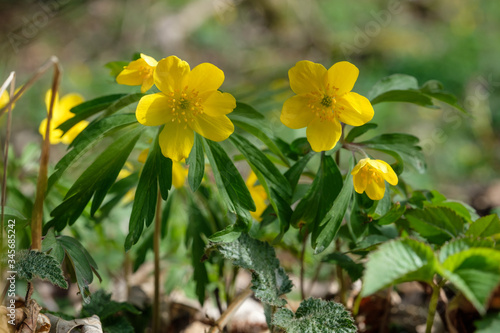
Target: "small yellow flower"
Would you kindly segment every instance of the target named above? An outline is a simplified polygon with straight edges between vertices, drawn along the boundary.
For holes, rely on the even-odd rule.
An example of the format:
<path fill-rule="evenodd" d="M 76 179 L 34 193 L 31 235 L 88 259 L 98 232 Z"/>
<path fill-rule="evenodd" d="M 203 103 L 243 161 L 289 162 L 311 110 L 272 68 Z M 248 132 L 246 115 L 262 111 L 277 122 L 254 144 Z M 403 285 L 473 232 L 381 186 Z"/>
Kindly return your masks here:
<path fill-rule="evenodd" d="M 258 180 L 256 174 L 252 171 L 248 177 L 246 181 L 246 185 L 256 206 L 256 211 L 249 213 L 258 221 L 262 220 L 261 216 L 267 206 L 266 202 L 267 198 L 267 194 L 263 186 L 259 184 L 255 185 Z"/>
<path fill-rule="evenodd" d="M 10 99 L 9 97 L 9 93 L 7 90 L 10 90 L 8 89 L 6 90 L 4 91 L 0 97 L 0 109 L 4 108 L 6 106 Z M 22 85 L 15 90 L 14 95 L 22 88 Z M 15 103 L 13 103 L 11 108 L 14 109 Z M 8 109 L 6 109 L 5 112 L 8 112 Z"/>
<path fill-rule="evenodd" d="M 154 83 L 154 72 L 157 65 L 157 61 L 151 57 L 141 53 L 140 58 L 131 62 L 120 72 L 116 78 L 117 83 L 132 86 L 141 85 L 141 92 L 144 93 L 152 87 Z"/>
<path fill-rule="evenodd" d="M 51 121 L 50 135 L 49 139 L 51 144 L 56 144 L 61 142 L 65 144 L 70 144 L 79 133 L 84 130 L 88 123 L 87 121 L 81 121 L 75 125 L 63 135 L 63 131 L 56 128 L 74 116 L 74 114 L 70 112 L 70 109 L 82 103 L 84 100 L 82 96 L 78 94 L 73 93 L 66 95 L 59 100 L 59 95 L 56 94 L 52 118 Z M 45 139 L 45 135 L 47 123 L 47 119 L 45 119 L 40 123 L 39 131 Z M 46 106 L 48 111 L 50 106 L 51 90 L 46 92 L 45 100 Z"/>
<path fill-rule="evenodd" d="M 361 194 L 365 191 L 369 198 L 373 200 L 379 200 L 384 197 L 385 187 L 384 180 L 393 185 L 397 185 L 398 181 L 397 175 L 389 164 L 381 160 L 375 160 L 368 158 L 360 160 L 351 173 L 353 177 L 354 188 L 356 192 Z"/>
<path fill-rule="evenodd" d="M 154 126 L 165 125 L 159 136 L 159 144 L 163 155 L 170 158 L 174 161 L 179 161 L 188 157 L 194 142 L 194 132 L 213 141 L 222 141 L 228 138 L 234 131 L 234 126 L 226 114 L 230 113 L 236 106 L 236 101 L 232 95 L 218 91 L 224 80 L 224 73 L 214 65 L 207 63 L 200 64 L 191 71 L 188 63 L 173 55 L 159 61 L 154 74 L 155 84 L 161 92 L 144 96 L 139 102 L 136 111 L 136 116 L 139 123 L 148 126 Z"/>
<path fill-rule="evenodd" d="M 331 150 L 339 140 L 342 131 L 341 122 L 354 126 L 359 126 L 365 124 L 373 118 L 374 110 L 368 99 L 351 91 L 359 74 L 357 67 L 346 61 L 336 63 L 327 70 L 323 65 L 307 61 L 301 61 L 288 71 L 291 89 L 297 94 L 285 101 L 280 118 L 283 124 L 292 129 L 307 127 L 306 134 L 312 149 L 317 152 Z"/>
<path fill-rule="evenodd" d="M 179 162 L 173 162 L 172 165 L 172 185 L 177 189 L 181 188 L 184 184 L 186 178 L 188 174 L 188 170 Z"/>

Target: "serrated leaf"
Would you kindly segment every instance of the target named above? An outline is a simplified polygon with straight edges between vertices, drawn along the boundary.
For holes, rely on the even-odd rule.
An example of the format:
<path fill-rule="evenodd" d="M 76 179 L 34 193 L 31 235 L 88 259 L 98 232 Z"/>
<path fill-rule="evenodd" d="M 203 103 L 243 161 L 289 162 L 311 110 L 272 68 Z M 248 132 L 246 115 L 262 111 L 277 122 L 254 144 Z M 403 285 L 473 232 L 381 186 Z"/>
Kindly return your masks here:
<path fill-rule="evenodd" d="M 494 248 L 494 242 L 489 239 L 481 239 L 470 237 L 460 238 L 451 240 L 451 241 L 446 243 L 440 248 L 439 253 L 439 261 L 443 262 L 450 256 L 463 251 L 473 248 Z"/>
<path fill-rule="evenodd" d="M 292 283 L 285 271 L 280 265 L 279 261 L 276 257 L 274 248 L 267 243 L 251 238 L 247 233 L 243 233 L 236 241 L 228 243 L 215 243 L 210 245 L 209 248 L 216 248 L 227 260 L 232 260 L 234 265 L 247 269 L 252 273 L 252 289 L 255 293 L 255 296 L 265 303 L 275 306 L 283 306 L 287 303 L 281 296 L 291 291 L 292 287 Z"/>
<path fill-rule="evenodd" d="M 398 203 L 393 204 L 390 210 L 384 215 L 377 220 L 378 225 L 387 225 L 396 222 L 406 211 L 406 205 L 401 205 L 398 201 Z"/>
<path fill-rule="evenodd" d="M 243 179 L 231 160 L 221 146 L 217 143 L 203 138 L 204 149 L 211 165 L 216 183 L 221 195 L 229 210 L 248 221 L 251 221 L 250 215 L 248 211 L 255 211 L 256 207 Z"/>
<path fill-rule="evenodd" d="M 272 324 L 283 329 L 288 333 L 356 333 L 357 329 L 349 312 L 339 303 L 310 298 L 301 302 L 301 303 L 295 314 L 291 311 L 285 308 L 278 309 L 274 315 Z"/>
<path fill-rule="evenodd" d="M 312 246 L 315 250 L 314 254 L 318 254 L 324 251 L 334 239 L 340 227 L 352 197 L 353 189 L 353 181 L 349 169 L 348 175 L 339 194 L 328 212 L 320 223 L 318 228 L 313 232 L 311 240 Z"/>
<path fill-rule="evenodd" d="M 200 185 L 204 175 L 205 167 L 205 159 L 203 149 L 203 144 L 201 138 L 199 134 L 195 133 L 195 138 L 193 146 L 189 156 L 186 160 L 186 162 L 189 166 L 188 173 L 188 182 L 192 191 L 196 192 Z"/>
<path fill-rule="evenodd" d="M 172 178 L 172 161 L 161 153 L 157 135 L 152 148 L 147 158 L 140 176 L 135 195 L 129 223 L 129 233 L 126 238 L 125 243 L 125 250 L 129 250 L 131 246 L 137 243 L 143 231 L 144 225 L 149 226 L 152 222 L 154 218 L 156 210 L 157 197 L 159 188 L 162 199 L 166 200 L 171 186 Z"/>
<path fill-rule="evenodd" d="M 334 252 L 327 255 L 321 261 L 336 264 L 346 271 L 350 277 L 353 282 L 361 278 L 364 269 L 363 264 L 354 262 L 350 257 L 343 253 L 339 252 Z"/>
<path fill-rule="evenodd" d="M 138 127 L 134 127 L 131 131 L 127 131 L 101 153 L 76 181 L 68 191 L 62 203 L 51 212 L 53 219 L 44 226 L 45 230 L 53 226 L 58 231 L 62 230 L 66 225 L 74 223 L 82 213 L 90 199 L 94 196 L 91 209 L 91 214 L 95 213 L 104 199 L 107 192 L 113 184 L 140 136 L 142 132 L 142 128 Z"/>
<path fill-rule="evenodd" d="M 138 123 L 134 114 L 121 114 L 117 115 L 113 115 L 91 123 L 77 136 L 69 146 L 72 149 L 55 165 L 55 170 L 49 178 L 48 183 L 48 191 L 55 184 L 66 170 L 72 165 L 78 161 L 89 151 L 99 143 L 100 143 L 103 138 L 115 133 L 119 130 L 131 125 Z"/>
<path fill-rule="evenodd" d="M 443 263 L 439 273 L 445 278 L 455 285 L 475 307 L 480 313 L 484 315 L 486 311 L 486 304 L 493 290 L 497 287 L 500 282 L 500 251 L 494 249 L 482 248 L 471 248 L 448 256 Z"/>
<path fill-rule="evenodd" d="M 411 135 L 398 133 L 394 133 L 390 134 L 384 134 L 363 142 L 357 143 L 365 148 L 372 149 L 386 153 L 398 159 L 399 158 L 413 166 L 418 172 L 423 173 L 426 168 L 425 160 L 422 151 L 421 147 L 417 146 L 419 139 Z"/>
<path fill-rule="evenodd" d="M 97 315 L 101 320 L 105 320 L 121 312 L 126 312 L 137 315 L 142 313 L 131 304 L 124 302 L 118 302 L 111 300 L 111 294 L 106 293 L 104 290 L 101 289 L 92 294 L 90 302 L 82 305 L 81 316 L 86 317 L 90 317 L 93 315 Z"/>
<path fill-rule="evenodd" d="M 18 252 L 16 264 L 17 273 L 20 278 L 30 281 L 35 277 L 46 280 L 59 287 L 67 289 L 68 285 L 65 279 L 62 271 L 60 265 L 55 258 L 42 252 L 25 250 L 27 251 Z"/>
<path fill-rule="evenodd" d="M 412 229 L 418 232 L 423 237 L 427 239 L 430 243 L 441 245 L 445 242 L 463 233 L 464 226 L 466 222 L 463 217 L 459 215 L 452 210 L 446 207 L 434 207 L 430 206 L 423 209 L 412 209 L 406 211 L 405 216 L 409 222 Z"/>
<path fill-rule="evenodd" d="M 500 220 L 498 214 L 490 214 L 492 215 L 485 216 L 478 219 L 472 223 L 466 233 L 467 236 L 484 237 L 488 237 L 500 234 Z"/>
<path fill-rule="evenodd" d="M 354 127 L 350 130 L 345 139 L 346 142 L 350 142 L 354 141 L 354 139 L 364 134 L 370 130 L 374 129 L 378 127 L 378 125 L 374 123 L 367 123 L 361 126 Z"/>
<path fill-rule="evenodd" d="M 379 290 L 394 284 L 412 281 L 421 281 L 431 283 L 436 270 L 437 261 L 434 255 L 432 248 L 426 244 L 412 239 L 401 239 L 388 242 L 380 245 L 378 249 L 369 254 L 364 273 L 363 280 L 364 284 L 361 293 L 363 297 L 374 293 Z"/>

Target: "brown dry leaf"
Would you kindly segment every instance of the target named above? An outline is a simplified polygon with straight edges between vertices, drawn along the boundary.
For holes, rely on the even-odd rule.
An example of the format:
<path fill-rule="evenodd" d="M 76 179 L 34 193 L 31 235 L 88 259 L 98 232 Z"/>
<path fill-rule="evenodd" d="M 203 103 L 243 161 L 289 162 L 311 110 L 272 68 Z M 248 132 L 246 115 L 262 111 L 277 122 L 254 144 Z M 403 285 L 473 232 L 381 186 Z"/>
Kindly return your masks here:
<path fill-rule="evenodd" d="M 34 333 L 36 332 L 38 316 L 42 308 L 36 301 L 32 299 L 30 302 L 28 307 L 23 307 L 23 311 L 26 316 L 24 320 L 21 324 L 18 330 L 19 333 Z"/>
<path fill-rule="evenodd" d="M 50 332 L 51 324 L 49 318 L 45 315 L 40 313 L 37 319 L 37 328 L 36 333 L 48 333 Z"/>
<path fill-rule="evenodd" d="M 56 333 L 70 333 L 74 329 L 81 326 L 81 333 L 103 333 L 101 323 L 99 317 L 95 315 L 91 317 L 67 321 L 61 318 L 54 316 L 50 314 L 46 314 L 49 319 L 52 326 L 51 332 Z"/>
<path fill-rule="evenodd" d="M 14 333 L 14 330 L 15 326 L 8 323 L 8 319 L 7 314 L 8 314 L 8 310 L 4 305 L 0 306 L 0 333 Z"/>

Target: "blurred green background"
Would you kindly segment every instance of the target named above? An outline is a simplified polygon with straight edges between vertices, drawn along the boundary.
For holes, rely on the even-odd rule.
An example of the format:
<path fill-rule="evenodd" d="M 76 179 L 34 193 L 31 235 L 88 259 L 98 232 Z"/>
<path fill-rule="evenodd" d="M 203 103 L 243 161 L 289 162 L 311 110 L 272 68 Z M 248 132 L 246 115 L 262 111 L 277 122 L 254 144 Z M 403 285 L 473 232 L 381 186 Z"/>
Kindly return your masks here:
<path fill-rule="evenodd" d="M 430 79 L 440 80 L 449 92 L 456 94 L 471 116 L 467 116 L 446 107 L 440 110 L 426 109 L 402 103 L 376 105 L 374 122 L 379 124 L 378 133 L 390 131 L 410 133 L 420 137 L 428 163 L 428 174 L 420 175 L 410 170 L 405 171 L 404 178 L 416 188 L 435 188 L 450 197 L 468 202 L 478 209 L 486 211 L 500 205 L 500 184 L 499 180 L 500 154 L 498 147 L 500 128 L 500 65 L 497 59 L 500 54 L 499 31 L 500 3 L 496 1 L 443 0 L 439 1 L 375 1 L 231 0 L 158 1 L 154 0 L 101 1 L 69 0 L 2 0 L 0 4 L 0 77 L 5 79 L 10 71 L 15 70 L 21 84 L 52 55 L 58 56 L 64 69 L 61 93 L 78 92 L 88 99 L 110 93 L 135 91 L 139 88 L 116 85 L 103 64 L 117 60 L 130 60 L 134 52 L 142 52 L 158 59 L 174 54 L 189 62 L 192 67 L 201 62 L 211 62 L 224 70 L 227 79 L 222 88 L 269 115 L 277 135 L 286 139 L 304 135 L 304 131 L 291 131 L 278 122 L 282 102 L 291 94 L 287 80 L 287 70 L 298 61 L 304 59 L 322 63 L 327 68 L 337 61 L 348 60 L 360 68 L 360 75 L 354 91 L 367 95 L 372 85 L 382 77 L 395 73 L 403 73 L 415 76 L 421 84 Z M 52 76 L 48 74 L 23 97 L 15 108 L 13 141 L 18 152 L 28 142 L 41 140 L 37 130 L 40 122 L 45 116 L 43 97 Z M 65 147 L 55 147 L 54 158 L 61 155 Z"/>

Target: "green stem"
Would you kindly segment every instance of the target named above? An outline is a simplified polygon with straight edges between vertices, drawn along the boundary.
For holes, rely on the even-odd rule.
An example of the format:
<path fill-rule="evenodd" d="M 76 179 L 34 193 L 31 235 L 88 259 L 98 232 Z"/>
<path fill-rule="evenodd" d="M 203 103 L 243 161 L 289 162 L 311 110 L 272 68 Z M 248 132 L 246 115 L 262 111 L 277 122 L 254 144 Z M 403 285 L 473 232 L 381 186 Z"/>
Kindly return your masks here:
<path fill-rule="evenodd" d="M 304 278 L 305 272 L 305 254 L 307 242 L 308 235 L 308 231 L 306 229 L 304 232 L 304 236 L 302 244 L 302 248 L 300 258 L 300 285 L 301 299 L 304 300 L 305 298 Z"/>
<path fill-rule="evenodd" d="M 158 188 L 157 204 L 156 208 L 155 225 L 153 244 L 154 256 L 154 292 L 153 315 L 153 332 L 155 333 L 160 332 L 160 322 L 161 324 L 160 315 L 161 310 L 160 307 L 160 252 L 161 224 L 161 204 L 162 200 L 160 191 Z"/>
<path fill-rule="evenodd" d="M 344 305 L 345 307 L 346 303 L 346 290 L 345 281 L 342 269 L 338 263 L 335 268 L 339 285 L 339 291 L 340 303 Z M 341 240 L 337 239 L 336 244 L 337 251 L 341 252 L 341 248 L 340 241 Z"/>
<path fill-rule="evenodd" d="M 431 285 L 433 291 L 432 292 L 431 298 L 430 300 L 428 313 L 426 325 L 426 333 L 431 333 L 435 315 L 439 298 L 440 291 L 441 287 L 445 284 L 445 280 L 443 280 L 438 284 L 437 285 L 433 283 Z"/>

